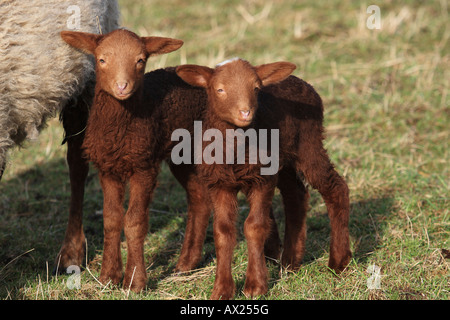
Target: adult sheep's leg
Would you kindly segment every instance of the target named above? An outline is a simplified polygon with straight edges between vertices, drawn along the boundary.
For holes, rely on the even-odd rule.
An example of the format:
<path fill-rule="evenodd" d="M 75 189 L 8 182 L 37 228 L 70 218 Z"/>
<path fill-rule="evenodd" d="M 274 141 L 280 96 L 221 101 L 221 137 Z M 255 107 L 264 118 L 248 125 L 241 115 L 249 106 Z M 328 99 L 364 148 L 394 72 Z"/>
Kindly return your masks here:
<path fill-rule="evenodd" d="M 284 167 L 279 174 L 278 187 L 282 196 L 285 213 L 285 230 L 283 254 L 281 260 L 283 266 L 288 267 L 292 269 L 296 269 L 300 267 L 305 252 L 306 230 L 306 215 L 309 203 L 309 194 L 302 182 L 298 180 L 294 168 Z"/>
<path fill-rule="evenodd" d="M 145 288 L 147 279 L 144 257 L 144 243 L 148 228 L 148 210 L 151 198 L 156 185 L 157 169 L 155 173 L 149 172 L 136 172 L 130 179 L 130 194 L 129 207 L 126 213 L 124 223 L 124 231 L 127 243 L 127 261 L 123 286 L 126 289 L 131 288 L 133 291 L 138 292 Z"/>
<path fill-rule="evenodd" d="M 6 163 L 4 163 L 0 165 L 0 182 L 1 180 L 5 169 Z"/>
<path fill-rule="evenodd" d="M 85 255 L 85 237 L 82 224 L 85 183 L 89 170 L 88 162 L 82 156 L 82 151 L 81 147 L 84 139 L 84 129 L 86 125 L 88 114 L 88 103 L 80 97 L 78 104 L 66 106 L 61 115 L 61 119 L 66 133 L 67 147 L 67 161 L 69 169 L 70 185 L 71 195 L 70 200 L 69 217 L 64 240 L 61 248 L 56 258 L 54 273 L 60 273 L 72 265 L 81 266 Z"/>
<path fill-rule="evenodd" d="M 116 179 L 116 178 L 106 175 L 100 173 L 99 175 L 104 197 L 103 206 L 104 240 L 104 247 L 101 271 L 99 280 L 104 284 L 108 283 L 110 281 L 114 284 L 118 284 L 122 277 L 122 262 L 120 248 L 120 237 L 124 222 L 124 211 L 123 204 L 125 189 L 125 183 Z"/>
<path fill-rule="evenodd" d="M 318 133 L 317 140 L 311 139 L 305 140 L 299 153 L 301 156 L 297 169 L 301 171 L 313 188 L 317 189 L 322 196 L 327 207 L 331 228 L 330 253 L 328 266 L 338 272 L 343 271 L 351 259 L 351 254 L 349 242 L 349 230 L 348 226 L 349 220 L 349 190 L 347 185 L 343 178 L 336 172 L 325 150 L 322 145 L 322 140 L 319 140 L 320 136 Z"/>
<path fill-rule="evenodd" d="M 233 252 L 236 242 L 236 232 L 237 198 L 236 200 L 237 191 L 233 190 L 220 189 L 216 189 L 211 192 L 211 199 L 213 203 L 214 213 L 214 220 L 213 224 L 214 234 L 214 238 L 217 260 L 216 275 L 211 299 L 216 300 L 220 299 L 225 300 L 231 299 L 234 295 L 235 289 L 235 285 L 232 277 L 231 266 Z"/>
<path fill-rule="evenodd" d="M 55 262 L 57 270 L 54 272 L 62 272 L 71 265 L 81 266 L 85 253 L 85 236 L 83 230 L 82 220 L 83 214 L 83 203 L 85 186 L 85 182 L 89 169 L 88 163 L 81 157 L 81 139 L 77 138 L 68 141 L 67 161 L 69 166 L 69 171 L 71 192 L 69 217 L 64 240 Z"/>
<path fill-rule="evenodd" d="M 176 267 L 176 271 L 182 272 L 194 269 L 198 264 L 201 259 L 202 250 L 210 215 L 212 211 L 211 204 L 206 186 L 202 183 L 195 174 L 193 165 L 175 165 L 171 164 L 170 167 L 173 174 L 186 191 L 188 206 L 188 216 L 184 240 L 179 260 Z"/>
<path fill-rule="evenodd" d="M 274 193 L 275 186 L 266 185 L 252 189 L 249 194 L 248 198 L 250 205 L 250 212 L 244 224 L 244 233 L 247 241 L 248 255 L 248 263 L 246 275 L 246 279 L 244 289 L 244 294 L 251 297 L 265 294 L 267 291 L 267 270 L 264 255 L 264 244 L 267 238 L 271 225 L 270 215 L 272 200 Z"/>

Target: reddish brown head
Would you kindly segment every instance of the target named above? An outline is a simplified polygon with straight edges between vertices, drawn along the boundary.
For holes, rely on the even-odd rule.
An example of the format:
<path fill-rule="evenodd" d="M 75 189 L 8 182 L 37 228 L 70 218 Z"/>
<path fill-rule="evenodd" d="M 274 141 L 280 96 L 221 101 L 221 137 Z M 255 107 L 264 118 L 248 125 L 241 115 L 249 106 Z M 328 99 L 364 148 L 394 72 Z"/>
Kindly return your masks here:
<path fill-rule="evenodd" d="M 239 127 L 247 127 L 252 121 L 258 105 L 257 101 L 258 91 L 263 87 L 283 80 L 289 76 L 296 67 L 294 64 L 287 62 L 278 62 L 257 66 L 253 66 L 245 60 L 236 58 L 224 62 L 218 65 L 213 69 L 207 67 L 194 65 L 187 65 L 179 66 L 176 70 L 177 74 L 186 82 L 194 86 L 204 87 L 207 90 L 210 106 L 217 115 L 223 120 Z"/>
<path fill-rule="evenodd" d="M 62 39 L 71 46 L 79 49 L 86 53 L 94 55 L 96 60 L 96 67 L 97 85 L 100 85 L 103 90 L 120 100 L 124 100 L 128 98 L 138 89 L 142 82 L 145 71 L 146 62 L 149 56 L 171 52 L 178 49 L 183 45 L 183 41 L 169 38 L 157 37 L 140 37 L 130 31 L 123 29 L 119 29 L 104 35 L 92 34 L 88 33 L 71 31 L 62 31 L 61 34 Z"/>

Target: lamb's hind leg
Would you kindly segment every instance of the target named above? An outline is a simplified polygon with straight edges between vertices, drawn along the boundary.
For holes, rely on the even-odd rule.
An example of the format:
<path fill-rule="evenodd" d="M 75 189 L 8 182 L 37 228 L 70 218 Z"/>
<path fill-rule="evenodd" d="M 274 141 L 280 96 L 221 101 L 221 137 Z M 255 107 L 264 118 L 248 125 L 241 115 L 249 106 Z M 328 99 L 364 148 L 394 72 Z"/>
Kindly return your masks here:
<path fill-rule="evenodd" d="M 271 205 L 269 213 L 270 227 L 270 228 L 267 239 L 266 240 L 264 246 L 264 255 L 269 258 L 274 260 L 278 260 L 280 258 L 281 246 L 280 236 L 279 236 L 277 224 L 273 213 L 273 208 Z"/>
<path fill-rule="evenodd" d="M 171 171 L 182 186 L 186 190 L 186 194 L 188 203 L 188 216 L 184 240 L 179 260 L 176 267 L 176 271 L 183 272 L 194 269 L 198 264 L 201 259 L 203 245 L 210 216 L 212 211 L 211 202 L 206 187 L 198 178 L 195 174 L 193 165 L 176 165 L 170 164 Z"/>
<path fill-rule="evenodd" d="M 283 251 L 281 260 L 283 266 L 288 267 L 292 269 L 296 269 L 300 267 L 305 252 L 306 230 L 306 219 L 309 202 L 309 194 L 303 183 L 298 179 L 294 168 L 285 167 L 279 172 L 278 185 L 283 201 L 285 213 L 285 231 Z"/>
<path fill-rule="evenodd" d="M 349 190 L 347 185 L 343 178 L 336 172 L 324 148 L 321 141 L 310 141 L 304 144 L 301 154 L 302 156 L 298 164 L 298 170 L 304 173 L 306 180 L 310 183 L 313 188 L 317 189 L 322 196 L 328 209 L 328 214 L 330 219 L 331 231 L 329 266 L 337 272 L 342 271 L 347 265 L 351 258 L 351 254 L 349 242 L 349 230 L 348 226 L 349 220 Z"/>

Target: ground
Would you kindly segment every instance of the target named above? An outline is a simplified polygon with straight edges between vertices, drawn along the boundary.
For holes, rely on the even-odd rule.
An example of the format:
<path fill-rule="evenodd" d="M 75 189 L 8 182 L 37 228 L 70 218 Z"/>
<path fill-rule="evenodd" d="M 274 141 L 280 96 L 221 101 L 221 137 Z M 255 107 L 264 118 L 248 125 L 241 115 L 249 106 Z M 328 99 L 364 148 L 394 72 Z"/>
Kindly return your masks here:
<path fill-rule="evenodd" d="M 276 260 L 269 263 L 269 291 L 263 299 L 448 299 L 450 286 L 448 253 L 450 249 L 449 194 L 449 80 L 450 60 L 448 3 L 444 1 L 376 1 L 368 4 L 357 1 L 267 1 L 263 0 L 201 2 L 197 1 L 122 0 L 122 24 L 141 35 L 169 36 L 185 40 L 184 46 L 174 53 L 150 58 L 148 69 L 187 63 L 212 66 L 226 59 L 239 56 L 255 64 L 286 60 L 298 65 L 294 74 L 312 84 L 322 97 L 325 107 L 326 147 L 336 167 L 349 184 L 351 206 L 350 225 L 351 245 L 354 256 L 348 268 L 337 276 L 326 267 L 329 249 L 329 224 L 325 206 L 319 194 L 313 190 L 308 219 L 307 251 L 302 268 L 297 273 L 284 270 Z M 172 274 L 181 248 L 186 218 L 186 202 L 184 192 L 164 165 L 150 212 L 150 227 L 145 246 L 148 276 L 148 289 L 139 295 L 122 288 L 101 286 L 98 282 L 102 252 L 102 196 L 95 170 L 91 170 L 88 180 L 84 210 L 84 224 L 88 247 L 87 263 L 81 270 L 78 289 L 70 285 L 77 273 L 55 277 L 51 275 L 54 260 L 62 242 L 67 221 L 70 191 L 61 124 L 55 118 L 36 141 L 14 151 L 0 186 L 0 299 L 207 299 L 212 291 L 215 267 L 215 255 L 211 226 L 208 230 L 203 261 L 195 272 L 176 276 Z M 247 299 L 242 293 L 247 262 L 246 245 L 242 230 L 248 206 L 240 194 L 239 240 L 233 262 L 233 272 L 237 286 L 237 299 Z M 278 193 L 273 203 L 281 234 L 283 230 L 283 209 Z M 371 3 L 379 8 L 380 29 L 371 29 L 377 11 L 366 11 Z M 123 241 L 124 257 L 127 245 Z"/>

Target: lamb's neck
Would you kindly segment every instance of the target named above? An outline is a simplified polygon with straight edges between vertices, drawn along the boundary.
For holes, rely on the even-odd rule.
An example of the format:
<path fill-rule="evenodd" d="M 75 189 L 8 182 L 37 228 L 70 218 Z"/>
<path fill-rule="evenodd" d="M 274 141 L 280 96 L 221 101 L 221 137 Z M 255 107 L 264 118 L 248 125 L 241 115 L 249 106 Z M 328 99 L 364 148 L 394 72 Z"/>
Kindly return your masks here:
<path fill-rule="evenodd" d="M 141 113 L 144 108 L 140 107 L 141 105 L 143 95 L 141 90 L 134 92 L 132 96 L 125 100 L 121 100 L 117 99 L 102 89 L 96 87 L 95 98 L 93 108 L 100 112 L 105 116 L 109 114 L 116 116 L 119 114 L 131 114 L 137 116 Z"/>

